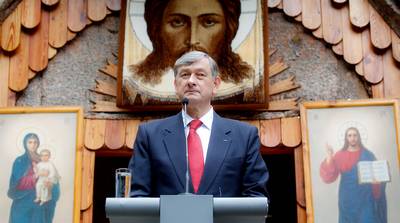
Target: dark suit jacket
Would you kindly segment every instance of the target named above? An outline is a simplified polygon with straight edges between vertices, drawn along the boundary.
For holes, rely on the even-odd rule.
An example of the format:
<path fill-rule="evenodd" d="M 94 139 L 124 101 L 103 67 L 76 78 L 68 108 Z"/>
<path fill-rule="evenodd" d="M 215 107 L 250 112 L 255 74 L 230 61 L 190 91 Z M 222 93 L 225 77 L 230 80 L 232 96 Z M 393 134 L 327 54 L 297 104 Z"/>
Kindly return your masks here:
<path fill-rule="evenodd" d="M 212 127 L 204 171 L 197 194 L 210 194 L 216 197 L 266 196 L 266 185 L 269 175 L 265 164 L 259 152 L 260 144 L 257 128 L 241 122 L 220 117 L 214 112 Z M 143 124 L 139 126 L 134 148 L 134 154 L 130 160 L 129 167 L 132 173 L 131 196 L 145 196 L 156 197 L 162 195 L 173 195 L 185 192 L 186 159 L 185 154 L 185 137 L 183 125 L 182 114 L 178 113 L 177 115 Z M 193 193 L 191 181 L 189 191 Z"/>

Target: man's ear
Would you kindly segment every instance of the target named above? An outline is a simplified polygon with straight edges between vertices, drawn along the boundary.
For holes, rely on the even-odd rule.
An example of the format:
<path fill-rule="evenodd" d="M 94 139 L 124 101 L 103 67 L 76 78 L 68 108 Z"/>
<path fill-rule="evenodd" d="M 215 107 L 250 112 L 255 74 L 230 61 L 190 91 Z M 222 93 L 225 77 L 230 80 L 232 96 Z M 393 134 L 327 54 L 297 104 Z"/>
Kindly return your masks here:
<path fill-rule="evenodd" d="M 214 79 L 213 83 L 214 81 L 214 86 L 213 93 L 216 94 L 216 92 L 220 85 L 222 80 L 221 79 L 218 74 Z"/>

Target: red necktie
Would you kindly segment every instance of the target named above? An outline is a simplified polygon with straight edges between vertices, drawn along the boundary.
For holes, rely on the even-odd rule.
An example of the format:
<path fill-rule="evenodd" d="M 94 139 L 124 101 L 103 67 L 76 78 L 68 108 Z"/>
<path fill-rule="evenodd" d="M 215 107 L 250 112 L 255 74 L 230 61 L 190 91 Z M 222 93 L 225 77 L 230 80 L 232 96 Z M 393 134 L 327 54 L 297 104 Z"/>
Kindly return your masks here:
<path fill-rule="evenodd" d="M 196 133 L 196 129 L 200 127 L 203 123 L 199 120 L 198 119 L 191 121 L 189 125 L 190 128 L 188 136 L 188 155 L 190 170 L 191 177 L 192 179 L 192 183 L 194 188 L 194 192 L 197 193 L 202 175 L 203 175 L 204 166 L 203 151 L 200 138 L 198 134 Z"/>

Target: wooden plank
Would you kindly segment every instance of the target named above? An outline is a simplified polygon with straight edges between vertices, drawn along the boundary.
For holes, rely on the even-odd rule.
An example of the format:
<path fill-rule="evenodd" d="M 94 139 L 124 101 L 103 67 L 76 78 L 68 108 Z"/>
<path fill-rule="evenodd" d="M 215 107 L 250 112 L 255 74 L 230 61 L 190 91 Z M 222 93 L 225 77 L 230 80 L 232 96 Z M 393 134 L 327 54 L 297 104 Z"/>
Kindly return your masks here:
<path fill-rule="evenodd" d="M 87 0 L 68 0 L 68 27 L 70 31 L 77 32 L 83 30 L 86 25 L 88 19 L 87 18 Z"/>
<path fill-rule="evenodd" d="M 57 53 L 57 49 L 54 48 L 50 46 L 48 46 L 48 58 L 49 60 L 53 58 L 54 58 Z"/>
<path fill-rule="evenodd" d="M 282 0 L 283 6 L 283 10 L 285 14 L 291 17 L 293 17 L 297 16 L 301 13 L 302 7 L 301 0 Z"/>
<path fill-rule="evenodd" d="M 313 36 L 319 39 L 322 39 L 323 37 L 323 29 L 321 25 L 317 28 L 317 29 L 312 32 Z"/>
<path fill-rule="evenodd" d="M 301 146 L 295 148 L 294 153 L 295 166 L 296 192 L 296 200 L 298 204 L 302 207 L 306 207 L 305 194 L 304 175 L 303 156 L 303 150 Z"/>
<path fill-rule="evenodd" d="M 114 96 L 116 97 L 117 93 L 117 84 L 115 80 L 113 81 L 95 80 L 96 82 L 96 86 L 94 90 L 95 92 L 107 95 Z"/>
<path fill-rule="evenodd" d="M 49 47 L 48 43 L 49 35 L 49 12 L 43 10 L 40 24 L 34 33 L 29 36 L 29 67 L 34 71 L 38 72 L 43 70 L 47 67 L 48 63 L 48 55 Z"/>
<path fill-rule="evenodd" d="M 20 37 L 21 37 L 20 42 L 20 46 L 16 50 L 14 54 L 10 57 L 10 61 L 9 84 L 9 88 L 14 91 L 18 92 L 23 90 L 27 87 L 28 83 L 29 75 L 28 76 L 29 68 L 29 36 L 23 32 L 21 32 Z"/>
<path fill-rule="evenodd" d="M 309 29 L 314 30 L 320 27 L 321 23 L 321 11 L 320 0 L 302 0 L 302 23 L 305 27 Z"/>
<path fill-rule="evenodd" d="M 26 28 L 31 29 L 35 27 L 40 23 L 41 19 L 41 0 L 23 0 L 22 5 L 21 20 L 21 24 Z"/>
<path fill-rule="evenodd" d="M 279 111 L 290 110 L 294 110 L 298 109 L 298 105 L 297 100 L 299 99 L 295 98 L 291 98 L 291 99 L 278 100 L 274 101 L 270 101 L 268 108 L 268 111 Z"/>
<path fill-rule="evenodd" d="M 96 101 L 91 111 L 94 112 L 129 112 L 130 110 L 128 109 L 120 108 L 116 106 L 116 102 L 104 101 Z"/>
<path fill-rule="evenodd" d="M 81 192 L 82 190 L 81 196 L 82 194 L 81 205 L 80 210 L 86 210 L 92 205 L 93 201 L 93 189 L 94 179 L 95 157 L 95 152 L 84 148 L 83 150 L 82 163 L 82 181 Z"/>
<path fill-rule="evenodd" d="M 354 26 L 362 28 L 363 27 L 367 25 L 368 25 L 370 17 L 369 14 L 369 4 L 368 0 L 349 0 L 350 22 L 354 25 Z"/>
<path fill-rule="evenodd" d="M 42 3 L 48 6 L 52 6 L 58 3 L 60 1 L 58 0 L 42 0 Z"/>
<path fill-rule="evenodd" d="M 86 210 L 81 212 L 81 222 L 84 223 L 92 223 L 93 221 L 93 205 L 92 205 Z"/>
<path fill-rule="evenodd" d="M 321 7 L 322 25 L 321 23 L 322 29 L 323 37 L 325 41 L 331 44 L 335 44 L 339 43 L 342 39 L 343 34 L 341 18 L 341 10 L 333 6 L 333 3 L 329 0 L 321 0 Z"/>
<path fill-rule="evenodd" d="M 375 98 L 382 98 L 386 97 L 384 95 L 384 81 L 381 81 L 381 82 L 377 84 L 371 85 L 372 93 L 372 97 Z"/>
<path fill-rule="evenodd" d="M 400 37 L 398 36 L 397 35 L 392 29 L 391 31 L 392 47 L 393 56 L 397 62 L 400 62 Z"/>
<path fill-rule="evenodd" d="M 67 14 L 68 4 L 67 0 L 59 0 L 59 2 L 56 8 L 50 11 L 49 32 L 49 45 L 50 45 L 55 48 L 59 48 L 63 46 L 64 46 L 67 41 L 68 37 L 68 27 L 67 29 L 68 19 Z"/>
<path fill-rule="evenodd" d="M 28 79 L 30 80 L 35 77 L 37 73 L 34 71 L 30 69 L 28 69 Z"/>
<path fill-rule="evenodd" d="M 281 1 L 277 7 L 277 8 L 282 10 L 283 8 L 283 1 Z"/>
<path fill-rule="evenodd" d="M 2 49 L 9 52 L 13 51 L 19 46 L 21 37 L 21 18 L 22 4 L 19 4 L 15 10 L 4 20 L 1 26 L 1 33 L 0 31 L 1 39 L 1 45 Z"/>
<path fill-rule="evenodd" d="M 362 62 L 363 66 L 363 72 L 365 79 L 369 82 L 373 84 L 375 84 L 379 82 L 383 79 L 383 60 L 382 55 L 379 55 L 374 52 L 374 48 L 371 42 L 369 30 L 365 29 L 362 33 L 363 54 L 363 58 Z"/>
<path fill-rule="evenodd" d="M 77 35 L 77 33 L 73 32 L 68 29 L 67 34 L 67 41 L 70 41 L 74 39 Z"/>
<path fill-rule="evenodd" d="M 88 18 L 93 21 L 100 21 L 104 19 L 107 13 L 107 9 L 105 0 L 87 0 L 88 2 Z"/>
<path fill-rule="evenodd" d="M 302 22 L 302 15 L 301 12 L 298 16 L 294 17 L 294 20 L 298 22 Z"/>
<path fill-rule="evenodd" d="M 293 75 L 292 75 L 287 78 L 283 80 L 277 82 L 269 86 L 269 95 L 273 95 L 288 91 L 295 89 L 301 86 L 297 85 L 294 80 L 295 76 Z"/>
<path fill-rule="evenodd" d="M 103 68 L 98 71 L 100 71 L 104 73 L 105 74 L 106 74 L 115 79 L 117 79 L 118 71 L 118 67 L 117 65 L 112 63 L 108 60 L 107 61 L 107 65 Z"/>
<path fill-rule="evenodd" d="M 105 144 L 108 148 L 113 150 L 116 149 L 122 149 L 125 143 L 125 137 L 126 121 L 124 120 L 106 120 L 105 137 Z"/>
<path fill-rule="evenodd" d="M 281 121 L 281 136 L 283 145 L 287 146 L 288 147 L 295 147 L 301 144 L 301 132 L 300 121 L 299 117 L 291 117 L 289 118 L 282 118 Z"/>
<path fill-rule="evenodd" d="M 289 67 L 285 62 L 284 64 L 283 58 L 279 58 L 278 60 L 273 63 L 273 64 L 269 66 L 269 77 L 272 77 L 282 72 L 288 68 Z"/>
<path fill-rule="evenodd" d="M 306 223 L 307 221 L 307 215 L 306 210 L 303 206 L 302 208 L 298 203 L 297 206 L 297 223 Z"/>
<path fill-rule="evenodd" d="M 97 150 L 103 147 L 105 138 L 105 125 L 106 121 L 104 120 L 96 119 L 98 120 L 92 119 L 86 119 L 85 122 L 85 147 L 88 149 L 93 150 Z"/>
<path fill-rule="evenodd" d="M 261 137 L 260 138 L 261 144 L 267 147 L 274 147 L 278 146 L 281 142 L 281 121 L 278 117 L 278 119 L 266 120 L 261 120 L 260 123 L 260 133 Z"/>
<path fill-rule="evenodd" d="M 355 70 L 358 75 L 363 76 L 364 74 L 364 67 L 363 69 L 364 65 L 364 61 L 362 61 L 356 65 L 355 66 Z"/>
<path fill-rule="evenodd" d="M 343 52 L 344 60 L 349 63 L 354 65 L 358 63 L 362 60 L 363 55 L 362 54 L 362 37 L 361 33 L 354 30 L 348 16 L 349 14 L 347 5 L 342 8 L 342 16 L 343 38 Z"/>
<path fill-rule="evenodd" d="M 107 8 L 111 10 L 112 11 L 120 11 L 121 9 L 121 0 L 106 0 L 106 2 Z"/>
<path fill-rule="evenodd" d="M 268 0 L 268 2 L 267 3 L 269 8 L 274 8 L 278 6 L 281 2 L 283 0 Z"/>
<path fill-rule="evenodd" d="M 136 138 L 137 131 L 140 123 L 141 123 L 140 120 L 126 120 L 126 127 L 125 142 L 125 146 L 130 149 L 133 149 L 134 142 Z"/>
<path fill-rule="evenodd" d="M 370 7 L 370 28 L 372 44 L 379 49 L 385 49 L 390 46 L 391 42 L 391 30 L 390 28 L 382 18 L 375 10 L 371 5 Z"/>
<path fill-rule="evenodd" d="M 13 91 L 9 89 L 8 90 L 8 102 L 7 106 L 10 107 L 14 107 L 16 104 L 16 93 Z"/>
<path fill-rule="evenodd" d="M 334 45 L 332 45 L 332 49 L 335 54 L 339 55 L 343 55 L 343 43 L 341 40 L 338 44 Z"/>
<path fill-rule="evenodd" d="M 8 103 L 9 89 L 8 87 L 9 71 L 10 58 L 7 56 L 0 50 L 0 107 L 7 107 Z"/>
<path fill-rule="evenodd" d="M 383 57 L 383 61 L 384 81 L 384 94 L 385 98 L 399 98 L 400 96 L 400 67 L 395 65 L 395 61 L 392 55 L 391 49 L 390 49 L 385 52 L 385 53 Z"/>

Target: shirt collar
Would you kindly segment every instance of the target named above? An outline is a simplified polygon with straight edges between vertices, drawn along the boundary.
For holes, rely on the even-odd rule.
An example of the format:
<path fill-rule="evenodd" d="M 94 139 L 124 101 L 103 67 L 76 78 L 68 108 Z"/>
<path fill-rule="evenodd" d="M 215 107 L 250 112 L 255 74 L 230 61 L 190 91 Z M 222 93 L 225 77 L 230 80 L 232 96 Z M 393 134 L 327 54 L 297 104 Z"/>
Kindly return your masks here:
<path fill-rule="evenodd" d="M 211 129 L 213 120 L 213 116 L 214 112 L 213 108 L 211 107 L 208 112 L 201 117 L 200 120 L 204 126 L 208 129 Z M 187 119 L 187 126 L 193 119 L 193 118 L 187 114 L 183 111 L 182 112 L 182 116 L 184 121 L 185 119 L 184 115 Z"/>

